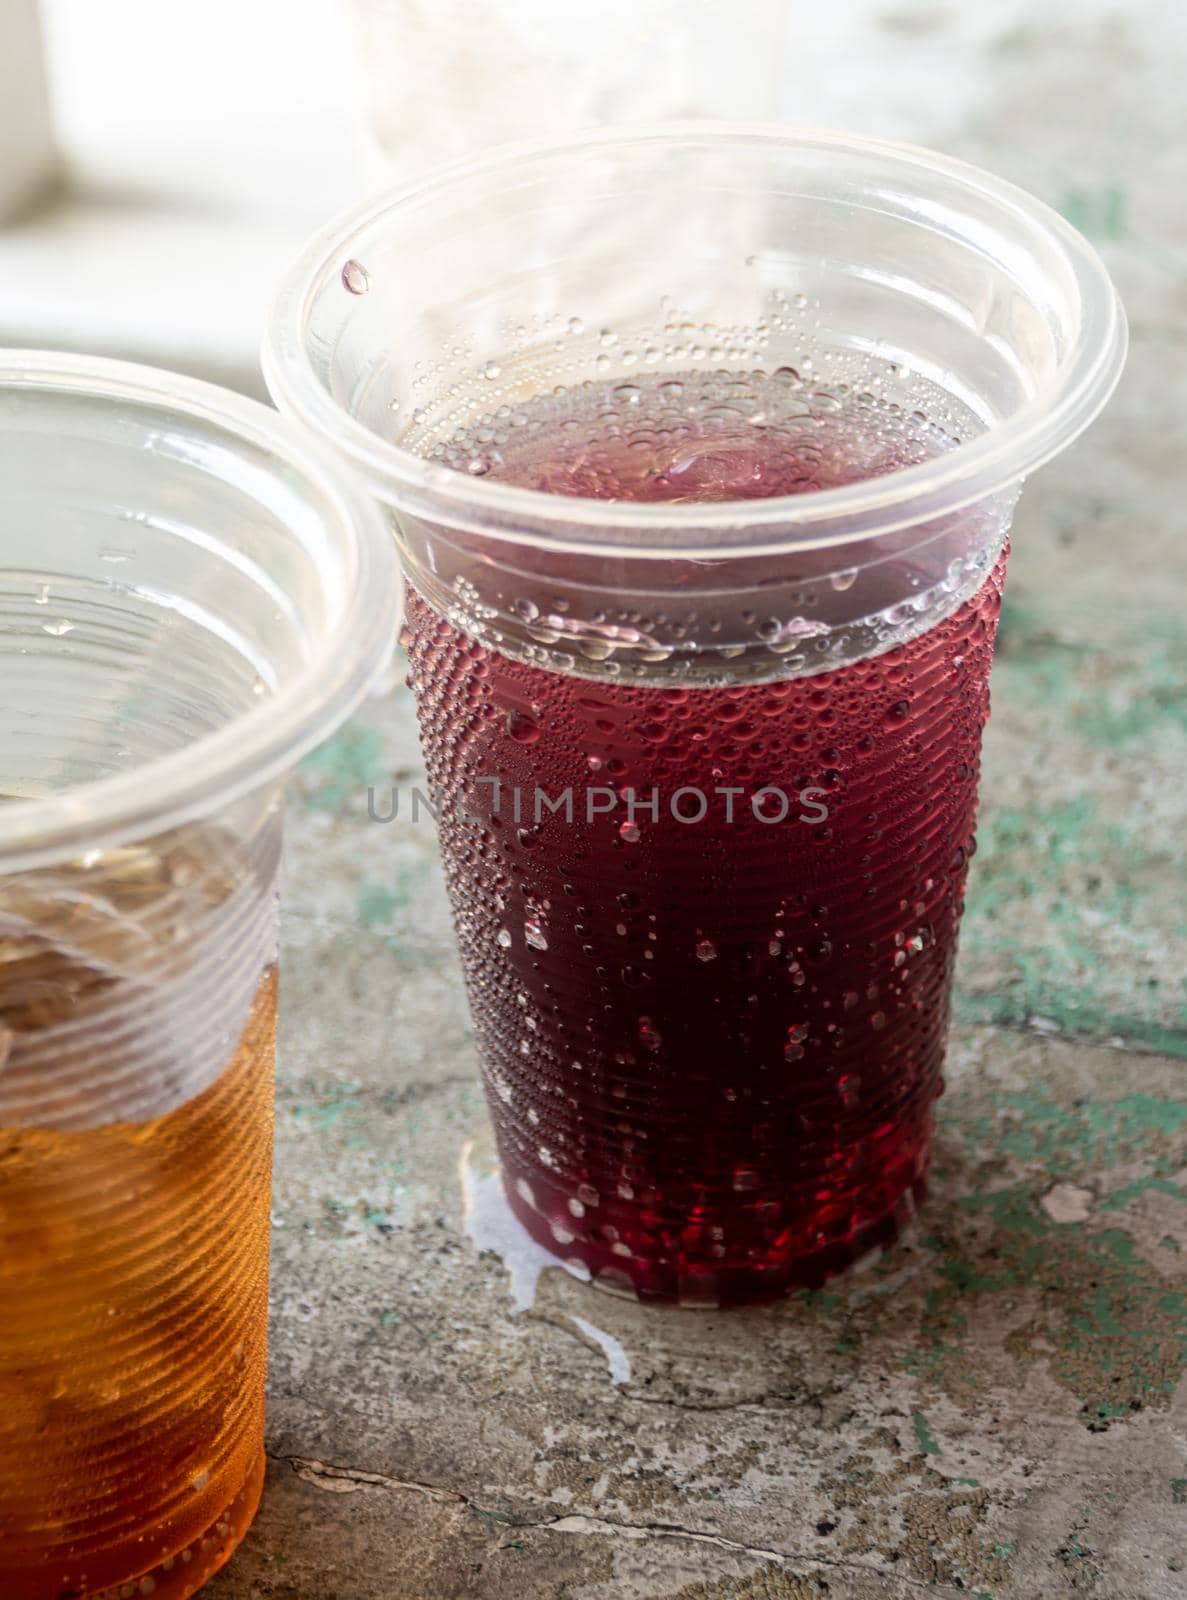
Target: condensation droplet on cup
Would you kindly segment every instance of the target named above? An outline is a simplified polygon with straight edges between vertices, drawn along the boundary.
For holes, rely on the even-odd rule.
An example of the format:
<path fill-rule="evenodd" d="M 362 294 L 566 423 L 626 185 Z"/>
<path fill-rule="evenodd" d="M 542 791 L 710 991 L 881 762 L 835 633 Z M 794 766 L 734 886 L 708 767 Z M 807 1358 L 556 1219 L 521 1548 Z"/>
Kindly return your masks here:
<path fill-rule="evenodd" d="M 41 625 L 44 632 L 54 637 L 62 637 L 74 630 L 75 624 L 65 619 L 60 619 Z"/>
<path fill-rule="evenodd" d="M 736 1192 L 749 1192 L 758 1188 L 760 1181 L 758 1173 L 752 1167 L 740 1166 L 733 1171 L 732 1186 Z"/>
<path fill-rule="evenodd" d="M 507 715 L 507 734 L 518 743 L 529 745 L 536 743 L 540 737 L 539 725 L 527 713 L 517 710 L 510 710 Z"/>
<path fill-rule="evenodd" d="M 369 275 L 364 267 L 357 260 L 351 259 L 343 265 L 341 273 L 341 280 L 347 291 L 355 295 L 361 296 L 368 292 L 370 285 Z"/>
<path fill-rule="evenodd" d="M 47 583 L 42 583 L 39 587 L 37 595 L 35 596 L 34 603 L 40 606 L 48 605 L 51 591 L 51 586 Z"/>
<path fill-rule="evenodd" d="M 637 824 L 628 821 L 621 824 L 618 830 L 619 838 L 625 843 L 631 844 L 638 843 L 641 837 L 641 832 Z"/>
<path fill-rule="evenodd" d="M 833 573 L 830 577 L 829 581 L 832 588 L 838 592 L 842 592 L 850 589 L 858 576 L 858 568 L 849 568 Z"/>
<path fill-rule="evenodd" d="M 717 958 L 718 952 L 716 947 L 712 940 L 706 938 L 699 941 L 695 947 L 695 953 L 698 960 L 702 962 L 709 962 Z"/>
<path fill-rule="evenodd" d="M 512 943 L 512 937 L 509 931 L 505 928 L 500 928 L 496 935 L 496 942 L 500 948 L 507 949 L 511 947 Z"/>
<path fill-rule="evenodd" d="M 494 381 L 498 379 L 501 374 L 502 369 L 498 362 L 489 359 L 484 365 L 482 369 L 482 374 L 485 380 Z"/>
<path fill-rule="evenodd" d="M 861 1079 L 860 1074 L 850 1073 L 837 1078 L 837 1091 L 843 1107 L 848 1110 L 855 1109 L 860 1102 L 861 1094 Z"/>
<path fill-rule="evenodd" d="M 537 921 L 527 921 L 524 927 L 524 934 L 525 942 L 529 948 L 540 952 L 547 951 L 549 947 L 547 937 L 543 929 Z"/>
<path fill-rule="evenodd" d="M 662 1048 L 663 1040 L 661 1035 L 654 1025 L 650 1017 L 643 1016 L 639 1020 L 638 1032 L 640 1041 L 646 1049 L 654 1053 L 658 1052 Z"/>

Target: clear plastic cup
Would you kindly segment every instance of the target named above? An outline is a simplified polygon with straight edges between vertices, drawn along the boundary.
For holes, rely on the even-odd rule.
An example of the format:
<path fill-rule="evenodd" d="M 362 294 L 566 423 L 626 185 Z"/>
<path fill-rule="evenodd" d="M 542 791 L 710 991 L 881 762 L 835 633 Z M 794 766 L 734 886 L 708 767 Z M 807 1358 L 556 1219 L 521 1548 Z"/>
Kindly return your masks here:
<path fill-rule="evenodd" d="M 1023 477 L 1069 443 L 1106 401 L 1125 357 L 1124 315 L 1102 265 L 1085 241 L 1047 207 L 994 177 L 927 151 L 784 126 L 694 126 L 503 151 L 369 204 L 318 234 L 294 267 L 277 304 L 266 350 L 267 379 L 280 406 L 322 432 L 389 514 L 410 584 L 408 635 L 428 768 L 442 796 L 442 848 L 509 1199 L 535 1237 L 620 1292 L 702 1306 L 760 1298 L 820 1279 L 890 1238 L 923 1192 L 975 806 L 978 757 L 1010 517 Z M 717 433 L 725 481 L 747 461 L 740 435 L 790 411 L 807 426 L 874 415 L 885 439 L 945 438 L 898 470 L 775 498 L 671 496 L 675 476 L 715 469 L 712 451 L 674 461 L 664 501 L 573 496 L 571 486 L 636 446 L 656 458 L 663 432 Z M 593 395 L 607 437 L 587 458 L 568 453 L 569 496 L 539 492 L 557 473 L 504 482 L 508 460 L 531 457 L 533 428 L 556 443 Z M 553 808 L 564 786 L 575 790 L 575 813 Z"/>
<path fill-rule="evenodd" d="M 189 1596 L 226 1560 L 253 1516 L 262 1485 L 276 964 L 276 896 L 286 771 L 346 715 L 390 652 L 400 606 L 391 539 L 374 509 L 340 489 L 316 450 L 266 408 L 190 379 L 76 355 L 0 354 L 0 1285 L 0 1591 L 13 1600 L 59 1600 L 63 1594 Z"/>

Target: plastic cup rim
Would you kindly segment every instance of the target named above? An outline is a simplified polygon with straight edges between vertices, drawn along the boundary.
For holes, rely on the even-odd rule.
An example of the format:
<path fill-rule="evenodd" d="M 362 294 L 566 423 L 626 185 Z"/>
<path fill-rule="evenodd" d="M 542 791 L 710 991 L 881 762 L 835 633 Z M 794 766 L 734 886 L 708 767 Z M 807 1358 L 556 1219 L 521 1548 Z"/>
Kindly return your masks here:
<path fill-rule="evenodd" d="M 275 300 L 261 356 L 268 387 L 277 404 L 330 442 L 384 503 L 432 521 L 550 550 L 585 552 L 606 546 L 631 557 L 715 559 L 842 545 L 943 516 L 1013 485 L 1068 445 L 1099 413 L 1120 376 L 1127 344 L 1124 308 L 1094 247 L 1055 211 L 1019 187 L 970 164 L 909 144 L 789 124 L 699 121 L 607 131 L 556 141 L 525 141 L 463 159 L 349 209 L 312 235 L 291 265 Z M 1081 296 L 1080 338 L 1047 384 L 1011 416 L 945 455 L 885 476 L 807 495 L 711 504 L 639 504 L 558 496 L 452 471 L 383 439 L 336 401 L 317 380 L 303 333 L 314 298 L 348 261 L 366 253 L 360 242 L 376 224 L 433 204 L 459 185 L 514 170 L 515 164 L 663 145 L 768 143 L 894 160 L 906 174 L 938 175 L 996 205 L 1004 220 L 1047 236 L 1060 248 Z"/>
<path fill-rule="evenodd" d="M 349 715 L 385 664 L 399 625 L 402 592 L 394 546 L 382 512 L 368 497 L 343 486 L 341 471 L 319 442 L 263 404 L 198 379 L 116 359 L 11 348 L 0 352 L 0 395 L 31 391 L 74 394 L 147 413 L 153 409 L 225 431 L 230 443 L 265 452 L 294 469 L 347 538 L 346 552 L 355 570 L 352 590 L 334 626 L 297 672 L 256 705 L 183 748 L 112 776 L 41 796 L 9 798 L 0 803 L 0 871 L 10 871 L 153 835 L 185 820 L 209 815 L 255 788 L 286 773 Z"/>

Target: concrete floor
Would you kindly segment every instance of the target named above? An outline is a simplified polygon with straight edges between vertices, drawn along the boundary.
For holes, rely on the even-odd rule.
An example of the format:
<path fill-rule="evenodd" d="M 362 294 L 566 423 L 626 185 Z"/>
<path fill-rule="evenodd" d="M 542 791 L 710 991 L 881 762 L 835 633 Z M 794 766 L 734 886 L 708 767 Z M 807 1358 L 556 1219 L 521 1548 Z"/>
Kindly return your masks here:
<path fill-rule="evenodd" d="M 1182 208 L 1185 55 L 1169 7 L 1046 12 L 981 33 L 973 109 L 919 133 L 1029 184 L 1096 236 L 1127 297 L 1135 336 L 1130 366 L 1112 409 L 1086 440 L 1029 486 L 1019 514 L 987 743 L 979 852 L 973 864 L 947 1094 L 941 1102 L 933 1196 L 917 1233 L 870 1270 L 774 1308 L 742 1314 L 666 1314 L 608 1299 L 551 1270 L 518 1315 L 502 1261 L 476 1250 L 464 1228 L 459 1156 L 469 1140 L 484 1171 L 484 1115 L 431 827 L 367 822 L 366 787 L 418 769 L 411 705 L 403 688 L 377 698 L 299 774 L 291 810 L 278 1122 L 268 1491 L 257 1523 L 210 1600 L 906 1600 L 1172 1599 L 1187 1594 L 1187 1103 L 1182 847 L 1187 775 L 1187 543 L 1187 217 Z M 905 57 L 957 26 L 954 8 L 923 3 L 879 13 L 877 46 Z"/>

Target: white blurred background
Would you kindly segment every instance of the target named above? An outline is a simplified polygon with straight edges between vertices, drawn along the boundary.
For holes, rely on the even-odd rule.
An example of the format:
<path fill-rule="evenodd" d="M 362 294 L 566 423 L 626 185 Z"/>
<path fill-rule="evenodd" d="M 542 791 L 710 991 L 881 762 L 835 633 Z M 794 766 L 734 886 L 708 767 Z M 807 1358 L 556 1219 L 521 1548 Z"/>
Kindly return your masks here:
<path fill-rule="evenodd" d="M 286 260 L 309 231 L 367 191 L 478 147 L 585 126 L 692 115 L 776 117 L 916 140 L 989 165 L 1044 195 L 1099 241 L 1122 285 L 1182 298 L 1184 222 L 1172 162 L 1184 135 L 1182 21 L 1174 0 L 997 0 L 993 7 L 952 0 L 444 0 L 0 0 L 0 343 L 85 349 L 188 370 L 259 394 L 256 352 L 268 301 Z"/>

